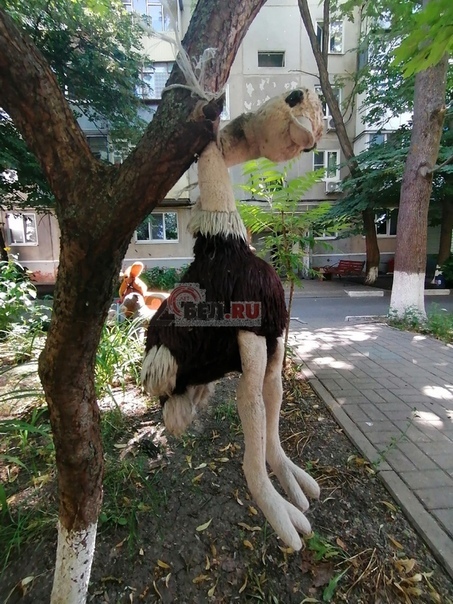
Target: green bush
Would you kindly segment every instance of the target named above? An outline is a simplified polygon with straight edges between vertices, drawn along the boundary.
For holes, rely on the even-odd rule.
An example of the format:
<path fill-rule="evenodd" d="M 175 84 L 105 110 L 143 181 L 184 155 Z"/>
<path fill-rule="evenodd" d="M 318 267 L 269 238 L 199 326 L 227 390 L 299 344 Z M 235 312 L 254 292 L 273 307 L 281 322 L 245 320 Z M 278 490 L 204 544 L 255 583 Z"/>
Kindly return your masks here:
<path fill-rule="evenodd" d="M 33 313 L 34 300 L 36 299 L 36 288 L 31 282 L 26 270 L 14 259 L 0 262 L 0 339 L 6 337 L 17 325 L 23 325 L 31 320 Z"/>
<path fill-rule="evenodd" d="M 446 261 L 441 267 L 442 273 L 445 279 L 445 282 L 447 286 L 453 286 L 453 254 L 451 254 L 449 258 Z"/>
<path fill-rule="evenodd" d="M 187 267 L 175 268 L 168 268 L 154 267 L 143 272 L 140 277 L 147 285 L 150 290 L 159 290 L 168 291 L 174 288 L 185 271 Z"/>

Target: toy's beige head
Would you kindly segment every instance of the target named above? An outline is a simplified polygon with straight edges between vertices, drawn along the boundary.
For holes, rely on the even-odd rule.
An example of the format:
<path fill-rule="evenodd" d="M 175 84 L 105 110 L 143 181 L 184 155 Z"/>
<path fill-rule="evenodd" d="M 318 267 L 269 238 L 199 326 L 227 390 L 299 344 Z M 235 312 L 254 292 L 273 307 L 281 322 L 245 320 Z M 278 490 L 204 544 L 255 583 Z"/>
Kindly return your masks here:
<path fill-rule="evenodd" d="M 254 112 L 242 115 L 234 120 L 220 132 L 220 142 L 227 167 L 255 158 L 265 157 L 275 162 L 289 161 L 304 151 L 309 151 L 313 149 L 323 134 L 323 114 L 321 101 L 315 91 L 303 88 L 282 94 L 270 99 Z"/>

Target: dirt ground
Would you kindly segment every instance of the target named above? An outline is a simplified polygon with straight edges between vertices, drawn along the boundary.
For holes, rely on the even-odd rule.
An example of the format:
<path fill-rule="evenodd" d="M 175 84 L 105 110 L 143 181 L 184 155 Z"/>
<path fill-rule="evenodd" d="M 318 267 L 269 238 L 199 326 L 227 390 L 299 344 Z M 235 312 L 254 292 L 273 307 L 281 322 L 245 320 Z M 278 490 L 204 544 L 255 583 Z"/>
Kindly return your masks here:
<path fill-rule="evenodd" d="M 308 513 L 314 532 L 300 553 L 284 547 L 249 496 L 242 470 L 243 438 L 235 406 L 236 375 L 218 382 L 214 402 L 181 441 L 166 436 L 162 426 L 160 408 L 146 403 L 136 387 L 115 395 L 122 412 L 106 404 L 103 421 L 106 467 L 104 507 L 101 515 L 88 601 L 95 603 L 200 603 L 263 602 L 271 604 L 300 604 L 312 602 L 341 602 L 363 604 L 436 602 L 446 604 L 453 602 L 453 586 L 379 481 L 379 466 L 372 466 L 359 456 L 320 400 L 294 369 L 287 376 L 281 426 L 281 439 L 290 458 L 309 471 L 321 484 L 321 500 L 313 502 Z M 52 472 L 40 470 L 36 461 L 39 479 L 26 483 L 24 469 L 0 468 L 2 478 L 15 494 L 11 505 L 12 517 L 3 514 L 2 528 L 17 521 L 17 510 L 12 505 L 21 501 L 38 514 L 31 523 L 47 518 L 48 528 L 12 551 L 0 578 L 0 600 L 4 603 L 43 604 L 49 602 L 55 551 L 55 479 Z M 35 448 L 43 446 L 38 433 Z"/>

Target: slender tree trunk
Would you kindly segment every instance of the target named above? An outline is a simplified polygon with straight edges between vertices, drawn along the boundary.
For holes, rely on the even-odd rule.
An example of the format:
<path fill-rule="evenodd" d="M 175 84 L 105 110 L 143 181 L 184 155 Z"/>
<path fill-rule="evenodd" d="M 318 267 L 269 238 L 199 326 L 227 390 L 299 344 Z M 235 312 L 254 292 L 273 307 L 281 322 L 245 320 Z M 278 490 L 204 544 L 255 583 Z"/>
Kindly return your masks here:
<path fill-rule="evenodd" d="M 5 261 L 7 262 L 9 258 L 8 259 L 8 254 L 6 249 L 7 247 L 4 236 L 3 229 L 0 225 L 0 260 Z"/>
<path fill-rule="evenodd" d="M 449 257 L 451 252 L 453 224 L 453 200 L 449 198 L 444 198 L 442 201 L 442 213 L 440 234 L 439 249 L 437 263 L 440 267 Z"/>
<path fill-rule="evenodd" d="M 371 284 L 375 282 L 378 276 L 378 271 L 380 259 L 380 254 L 378 245 L 375 221 L 375 214 L 373 208 L 367 208 L 362 213 L 366 244 L 366 276 L 365 281 L 367 284 Z"/>
<path fill-rule="evenodd" d="M 324 0 L 323 9 L 324 20 L 323 41 L 323 47 L 321 51 L 314 28 L 307 0 L 298 0 L 300 13 L 310 41 L 311 47 L 318 67 L 321 89 L 334 121 L 341 148 L 348 163 L 349 170 L 354 174 L 359 172 L 352 143 L 349 138 L 340 108 L 329 79 L 328 66 L 328 46 L 330 38 L 329 33 L 330 0 Z M 368 208 L 362 212 L 366 245 L 366 283 L 372 284 L 377 278 L 380 259 L 380 254 L 374 221 L 374 212 Z"/>
<path fill-rule="evenodd" d="M 395 257 L 395 267 L 390 307 L 391 313 L 402 319 L 408 310 L 425 319 L 424 290 L 426 262 L 428 211 L 432 185 L 432 172 L 438 155 L 445 112 L 445 98 L 447 55 L 437 65 L 416 74 L 415 85 L 413 123 L 411 141 L 402 182 L 397 229 L 398 234 Z"/>
<path fill-rule="evenodd" d="M 58 475 L 59 507 L 58 541 L 55 574 L 51 600 L 53 604 L 78 604 L 85 601 L 94 551 L 97 523 L 102 501 L 103 455 L 100 431 L 100 417 L 96 397 L 94 375 L 96 352 L 103 323 L 107 314 L 115 281 L 120 270 L 121 260 L 127 246 L 124 242 L 115 253 L 92 245 L 93 252 L 88 260 L 85 251 L 76 244 L 67 240 L 63 233 L 58 275 L 55 291 L 53 317 L 45 347 L 39 359 L 39 372 L 48 403 L 55 446 Z"/>

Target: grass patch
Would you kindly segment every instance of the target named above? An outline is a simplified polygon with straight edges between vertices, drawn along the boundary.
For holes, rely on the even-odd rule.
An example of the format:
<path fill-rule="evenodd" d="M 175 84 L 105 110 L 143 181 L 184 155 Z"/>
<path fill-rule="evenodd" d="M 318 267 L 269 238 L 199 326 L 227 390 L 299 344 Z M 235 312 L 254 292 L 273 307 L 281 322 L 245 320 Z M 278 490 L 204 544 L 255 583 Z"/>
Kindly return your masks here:
<path fill-rule="evenodd" d="M 427 314 L 426 320 L 421 317 L 415 309 L 408 309 L 401 319 L 390 313 L 388 323 L 393 327 L 432 336 L 446 343 L 453 343 L 453 314 L 445 310 L 438 307 L 433 307 Z"/>

